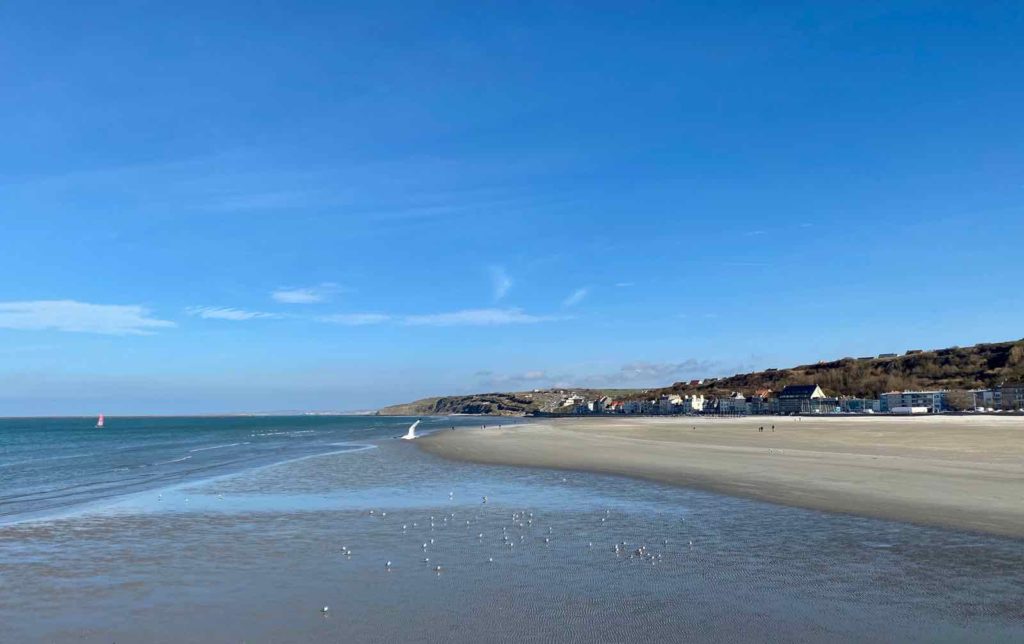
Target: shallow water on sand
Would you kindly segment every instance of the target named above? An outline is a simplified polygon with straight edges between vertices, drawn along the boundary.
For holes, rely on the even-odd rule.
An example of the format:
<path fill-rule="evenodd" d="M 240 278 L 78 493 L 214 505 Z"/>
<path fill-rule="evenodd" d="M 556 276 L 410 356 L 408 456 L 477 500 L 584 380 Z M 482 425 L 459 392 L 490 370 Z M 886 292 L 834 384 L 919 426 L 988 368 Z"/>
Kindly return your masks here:
<path fill-rule="evenodd" d="M 259 641 L 774 641 L 1020 641 L 1024 634 L 1024 542 L 781 507 L 614 477 L 451 463 L 423 453 L 408 442 L 380 438 L 362 442 L 372 448 L 310 457 L 129 495 L 74 516 L 0 526 L 0 641 Z"/>

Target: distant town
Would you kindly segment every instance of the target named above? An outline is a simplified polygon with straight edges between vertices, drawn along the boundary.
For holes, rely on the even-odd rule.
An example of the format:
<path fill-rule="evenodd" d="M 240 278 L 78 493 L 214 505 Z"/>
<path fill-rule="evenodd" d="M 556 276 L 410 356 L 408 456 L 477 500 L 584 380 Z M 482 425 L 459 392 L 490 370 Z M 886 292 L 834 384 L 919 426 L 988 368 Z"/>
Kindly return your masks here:
<path fill-rule="evenodd" d="M 991 413 L 1024 411 L 1024 383 L 1005 383 L 997 387 L 954 392 L 943 390 L 921 391 L 896 391 L 884 393 L 877 398 L 827 395 L 818 384 L 789 385 L 777 392 L 767 389 L 760 390 L 749 396 L 739 392 L 717 397 L 700 394 L 662 394 L 655 398 L 623 401 L 606 396 L 591 400 L 570 391 L 563 391 L 566 395 L 559 408 L 551 412 L 538 412 L 534 415 L 599 415 L 603 414 L 654 415 L 726 415 L 867 414 L 918 415 L 957 412 Z M 693 380 L 689 384 L 695 387 L 705 384 L 706 380 Z"/>
<path fill-rule="evenodd" d="M 1003 413 L 1024 411 L 1024 339 L 927 350 L 911 349 L 901 354 L 883 353 L 873 356 L 839 358 L 785 368 L 772 368 L 720 377 L 678 381 L 667 386 L 644 389 L 594 389 L 563 385 L 516 392 L 496 392 L 433 397 L 383 408 L 378 414 L 410 416 L 464 414 L 518 416 L 645 415 L 723 415 L 728 416 L 774 414 L 889 414 L 912 415 L 951 413 Z"/>

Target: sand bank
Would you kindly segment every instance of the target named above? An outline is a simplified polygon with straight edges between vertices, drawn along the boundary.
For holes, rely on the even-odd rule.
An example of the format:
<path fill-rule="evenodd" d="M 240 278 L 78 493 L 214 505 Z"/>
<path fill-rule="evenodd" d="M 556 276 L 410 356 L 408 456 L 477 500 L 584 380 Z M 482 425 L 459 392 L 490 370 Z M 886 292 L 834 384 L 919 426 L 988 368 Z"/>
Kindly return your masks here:
<path fill-rule="evenodd" d="M 750 417 L 730 420 L 677 418 L 618 418 L 560 419 L 498 429 L 477 429 L 438 433 L 418 441 L 423 449 L 446 458 L 484 463 L 566 469 L 631 476 L 800 507 L 971 530 L 1024 538 L 1024 419 L 1018 417 L 828 418 Z"/>

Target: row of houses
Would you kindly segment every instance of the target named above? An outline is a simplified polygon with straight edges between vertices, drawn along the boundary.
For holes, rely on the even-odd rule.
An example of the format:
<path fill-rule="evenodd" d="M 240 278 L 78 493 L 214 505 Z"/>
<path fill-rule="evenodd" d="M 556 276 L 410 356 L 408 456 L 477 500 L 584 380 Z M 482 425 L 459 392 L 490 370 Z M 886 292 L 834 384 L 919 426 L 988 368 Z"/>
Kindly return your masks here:
<path fill-rule="evenodd" d="M 578 395 L 569 396 L 563 403 L 563 409 L 577 415 L 602 414 L 642 414 L 646 415 L 701 414 L 734 415 L 859 413 L 918 414 L 951 412 L 950 392 L 942 390 L 920 391 L 899 391 L 883 393 L 878 398 L 838 397 L 827 396 L 818 384 L 789 385 L 776 394 L 770 389 L 759 390 L 749 397 L 737 392 L 713 399 L 699 394 L 689 395 L 666 394 L 654 399 L 621 401 L 606 397 L 589 401 Z M 1024 383 L 1007 383 L 995 388 L 972 391 L 975 411 L 1024 410 Z"/>

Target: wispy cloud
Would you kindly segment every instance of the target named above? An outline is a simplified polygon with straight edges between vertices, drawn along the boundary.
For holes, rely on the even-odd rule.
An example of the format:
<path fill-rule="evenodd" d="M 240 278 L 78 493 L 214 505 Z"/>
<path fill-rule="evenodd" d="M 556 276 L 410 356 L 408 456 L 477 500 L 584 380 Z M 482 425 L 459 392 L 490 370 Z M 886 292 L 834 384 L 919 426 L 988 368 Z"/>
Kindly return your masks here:
<path fill-rule="evenodd" d="M 528 314 L 517 308 L 502 309 L 498 308 L 470 309 L 444 313 L 405 316 L 402 320 L 404 324 L 412 326 L 486 326 L 541 323 L 558 319 L 552 316 L 545 316 Z"/>
<path fill-rule="evenodd" d="M 228 307 L 219 307 L 198 306 L 186 308 L 186 314 L 205 319 L 215 319 L 237 321 L 243 321 L 255 319 L 278 319 L 284 317 L 279 314 L 255 311 L 251 311 Z"/>
<path fill-rule="evenodd" d="M 489 270 L 491 274 L 493 288 L 494 300 L 498 301 L 504 298 L 513 285 L 513 281 L 504 268 L 500 266 L 491 266 Z"/>
<path fill-rule="evenodd" d="M 571 308 L 581 303 L 586 298 L 589 293 L 589 288 L 584 287 L 582 288 L 578 288 L 563 300 L 562 305 L 563 308 Z"/>
<path fill-rule="evenodd" d="M 619 369 L 608 372 L 573 372 L 568 370 L 556 373 L 544 370 L 530 370 L 525 372 L 509 374 L 500 374 L 489 371 L 477 371 L 478 385 L 485 388 L 510 390 L 557 387 L 626 388 L 638 388 L 669 385 L 676 381 L 707 376 L 720 371 L 722 366 L 717 362 L 694 359 L 661 363 L 637 361 L 622 365 Z"/>
<path fill-rule="evenodd" d="M 326 282 L 315 286 L 296 288 L 279 288 L 271 293 L 271 297 L 277 302 L 291 304 L 310 304 L 323 302 L 328 300 L 333 295 L 340 291 L 341 287 L 334 283 Z"/>
<path fill-rule="evenodd" d="M 38 300 L 26 301 L 0 302 L 0 328 L 24 330 L 52 330 L 113 335 L 140 335 L 151 334 L 156 329 L 174 327 L 174 322 L 151 317 L 147 308 L 136 305 L 112 305 L 85 303 L 72 300 Z"/>
<path fill-rule="evenodd" d="M 556 386 L 567 381 L 567 377 L 563 375 L 552 374 L 544 370 L 530 370 L 522 373 L 506 374 L 496 374 L 490 371 L 481 371 L 474 374 L 478 379 L 478 386 L 489 389 L 521 389 L 544 388 Z"/>
<path fill-rule="evenodd" d="M 375 312 L 339 313 L 309 316 L 284 313 L 275 313 L 227 307 L 196 306 L 185 309 L 186 314 L 199 318 L 238 321 L 245 321 L 257 319 L 275 319 L 304 320 L 346 326 L 368 326 L 392 323 L 410 326 L 493 326 L 538 323 L 566 319 L 567 316 L 534 315 L 517 308 L 501 308 L 467 309 L 443 313 L 399 315 Z"/>
<path fill-rule="evenodd" d="M 385 323 L 392 320 L 392 316 L 386 314 L 374 313 L 345 313 L 341 314 L 336 314 L 319 316 L 314 319 L 321 322 L 337 324 L 348 326 L 365 326 Z"/>
<path fill-rule="evenodd" d="M 618 282 L 614 284 L 616 287 L 621 288 L 631 287 L 635 285 L 635 283 L 633 282 Z"/>

